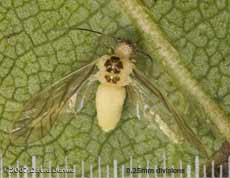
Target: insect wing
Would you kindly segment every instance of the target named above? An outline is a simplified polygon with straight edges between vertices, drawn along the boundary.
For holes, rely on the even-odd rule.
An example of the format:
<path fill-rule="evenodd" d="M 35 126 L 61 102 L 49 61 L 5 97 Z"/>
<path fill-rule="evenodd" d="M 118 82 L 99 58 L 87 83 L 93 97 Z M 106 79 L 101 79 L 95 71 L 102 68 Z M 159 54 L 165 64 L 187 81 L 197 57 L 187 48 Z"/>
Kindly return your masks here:
<path fill-rule="evenodd" d="M 178 130 L 180 130 L 181 134 L 188 141 L 196 146 L 198 150 L 207 155 L 206 150 L 204 146 L 199 139 L 192 130 L 187 124 L 181 116 L 168 101 L 164 96 L 139 70 L 135 69 L 133 74 L 131 77 L 131 81 L 129 86 L 127 86 L 128 99 L 129 104 L 131 103 L 132 109 L 138 118 L 150 118 L 152 122 L 157 122 L 160 126 L 167 136 L 173 137 L 179 141 L 181 136 L 178 136 Z M 176 127 L 172 129 L 173 123 L 174 122 L 176 123 Z"/>
<path fill-rule="evenodd" d="M 88 103 L 92 103 L 92 102 L 95 98 L 95 94 L 98 86 L 97 84 L 97 80 L 96 80 L 93 75 L 92 77 L 88 78 L 88 80 L 84 82 L 84 83 L 72 98 L 73 98 L 73 103 L 72 108 L 70 105 L 70 109 L 73 109 L 73 112 L 77 113 L 81 111 Z"/>
<path fill-rule="evenodd" d="M 84 66 L 78 70 L 71 73 L 62 79 L 56 82 L 49 87 L 43 90 L 33 97 L 26 103 L 19 119 L 14 122 L 10 137 L 13 144 L 25 144 L 30 143 L 39 139 L 45 136 L 56 120 L 60 112 L 68 101 L 75 93 L 79 93 L 79 91 L 82 87 L 87 82 L 94 72 L 96 68 L 95 61 Z"/>

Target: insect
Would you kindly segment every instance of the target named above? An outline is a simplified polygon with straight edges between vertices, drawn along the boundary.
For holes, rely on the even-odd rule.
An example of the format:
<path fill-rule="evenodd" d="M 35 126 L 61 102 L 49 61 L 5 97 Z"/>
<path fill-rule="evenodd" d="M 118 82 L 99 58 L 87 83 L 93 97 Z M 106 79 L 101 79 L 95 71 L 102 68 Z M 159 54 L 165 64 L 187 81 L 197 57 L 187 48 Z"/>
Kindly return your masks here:
<path fill-rule="evenodd" d="M 80 112 L 84 106 L 87 95 L 87 93 L 91 91 L 92 86 L 99 84 L 96 93 L 96 107 L 98 124 L 104 132 L 108 132 L 114 129 L 117 125 L 122 116 L 123 104 L 127 101 L 133 109 L 135 115 L 140 118 L 149 113 L 152 118 L 158 111 L 159 115 L 161 112 L 157 105 L 162 105 L 164 109 L 163 110 L 167 112 L 168 118 L 173 118 L 179 127 L 183 135 L 191 142 L 196 145 L 198 149 L 204 151 L 204 147 L 201 142 L 174 108 L 157 88 L 146 77 L 137 67 L 135 63 L 135 55 L 136 49 L 130 42 L 118 40 L 118 43 L 113 53 L 104 55 L 75 71 L 71 73 L 35 95 L 26 103 L 19 119 L 14 122 L 11 134 L 11 139 L 13 143 L 25 144 L 33 142 L 44 137 L 51 128 L 57 119 L 59 114 L 67 103 L 72 100 L 72 106 L 76 106 L 76 113 Z M 96 31 L 78 28 L 78 30 L 90 31 L 101 35 L 101 33 Z"/>

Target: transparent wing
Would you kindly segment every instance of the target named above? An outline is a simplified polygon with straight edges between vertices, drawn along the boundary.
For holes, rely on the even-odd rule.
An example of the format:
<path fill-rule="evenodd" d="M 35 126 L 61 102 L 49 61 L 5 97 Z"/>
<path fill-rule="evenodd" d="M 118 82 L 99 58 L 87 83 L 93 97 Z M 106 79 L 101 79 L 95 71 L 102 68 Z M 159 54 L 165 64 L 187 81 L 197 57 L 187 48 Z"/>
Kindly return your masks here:
<path fill-rule="evenodd" d="M 74 112 L 77 113 L 81 111 L 89 101 L 91 104 L 92 102 L 95 98 L 95 94 L 98 86 L 97 83 L 97 81 L 93 75 L 92 77 L 88 78 L 88 80 L 84 82 L 77 92 L 71 97 L 71 100 L 73 101 L 70 101 L 69 106 L 70 112 Z"/>
<path fill-rule="evenodd" d="M 86 91 L 84 91 L 84 94 L 80 96 L 80 91 L 84 90 L 88 86 L 92 84 L 92 74 L 96 71 L 95 61 L 84 66 L 78 70 L 71 73 L 62 79 L 53 84 L 49 87 L 43 90 L 36 95 L 31 98 L 25 105 L 23 110 L 18 120 L 13 123 L 13 128 L 12 128 L 10 137 L 12 142 L 15 144 L 25 144 L 30 143 L 39 139 L 45 136 L 50 129 L 54 124 L 60 112 L 73 95 L 76 94 L 79 96 L 79 101 L 84 101 L 84 97 L 87 95 Z M 82 109 L 83 105 L 81 107 L 77 106 L 79 111 Z"/>
<path fill-rule="evenodd" d="M 127 86 L 128 99 L 128 103 L 131 107 L 134 114 L 140 119 L 143 117 L 148 119 L 150 121 L 155 123 L 159 125 L 160 129 L 169 137 L 175 141 L 173 142 L 180 142 L 182 136 L 188 141 L 196 146 L 198 150 L 207 155 L 206 150 L 204 146 L 199 139 L 181 116 L 174 108 L 157 88 L 151 83 L 148 80 L 141 72 L 135 69 L 129 86 Z"/>

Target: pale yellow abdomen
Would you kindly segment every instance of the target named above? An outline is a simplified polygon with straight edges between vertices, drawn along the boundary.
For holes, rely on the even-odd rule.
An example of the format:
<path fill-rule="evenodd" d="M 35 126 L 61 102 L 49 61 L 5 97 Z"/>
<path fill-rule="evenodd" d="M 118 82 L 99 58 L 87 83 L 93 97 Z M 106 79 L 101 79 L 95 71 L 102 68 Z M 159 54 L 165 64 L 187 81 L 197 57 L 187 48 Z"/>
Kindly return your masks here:
<path fill-rule="evenodd" d="M 99 126 L 101 127 L 103 131 L 109 131 L 115 128 L 121 117 L 121 116 L 126 95 L 126 91 L 124 87 L 113 86 L 106 84 L 100 84 L 97 90 L 96 97 L 96 101 L 97 117 Z"/>

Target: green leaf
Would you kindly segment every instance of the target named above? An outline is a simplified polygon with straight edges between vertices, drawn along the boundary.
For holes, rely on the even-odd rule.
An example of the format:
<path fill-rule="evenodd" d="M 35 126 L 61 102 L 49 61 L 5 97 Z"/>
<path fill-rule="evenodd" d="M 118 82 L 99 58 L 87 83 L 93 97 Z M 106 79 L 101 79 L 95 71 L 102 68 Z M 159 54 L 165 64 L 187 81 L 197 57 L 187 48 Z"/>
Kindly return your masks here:
<path fill-rule="evenodd" d="M 86 174 L 89 174 L 89 165 L 94 164 L 94 176 L 97 176 L 97 163 L 100 156 L 104 176 L 106 165 L 113 166 L 113 159 L 118 160 L 119 165 L 124 164 L 129 168 L 129 160 L 132 156 L 134 167 L 138 165 L 146 166 L 146 160 L 150 160 L 151 164 L 162 165 L 162 155 L 164 151 L 168 156 L 167 165 L 177 167 L 180 159 L 187 163 L 192 163 L 195 155 L 199 153 L 194 146 L 188 143 L 175 144 L 172 139 L 165 136 L 157 125 L 149 126 L 148 121 L 131 118 L 125 107 L 123 116 L 117 128 L 109 133 L 104 133 L 97 125 L 95 105 L 94 101 L 89 104 L 78 117 L 73 118 L 63 114 L 48 136 L 32 145 L 24 146 L 15 146 L 10 143 L 8 132 L 11 128 L 14 120 L 18 118 L 25 102 L 29 100 L 34 94 L 88 62 L 94 60 L 106 51 L 103 44 L 112 44 L 94 33 L 71 31 L 69 27 L 76 26 L 96 30 L 107 34 L 136 42 L 138 47 L 149 54 L 154 58 L 152 67 L 149 67 L 147 60 L 139 59 L 138 65 L 146 74 L 151 81 L 155 83 L 184 117 L 186 121 L 207 148 L 210 155 L 219 148 L 224 139 L 229 141 L 230 115 L 230 62 L 229 45 L 230 37 L 229 24 L 230 8 L 227 0 L 208 0 L 200 2 L 193 0 L 169 0 L 165 1 L 143 0 L 111 0 L 82 0 L 74 1 L 68 0 L 54 1 L 37 0 L 17 1 L 1 0 L 0 5 L 0 140 L 0 149 L 3 154 L 6 165 L 14 165 L 16 160 L 20 160 L 21 164 L 31 165 L 31 155 L 37 155 L 37 165 L 44 164 L 43 168 L 47 166 L 48 159 L 52 161 L 52 165 L 64 167 L 66 156 L 70 166 L 76 164 L 79 176 L 81 168 L 81 160 L 85 160 Z M 207 161 L 204 156 L 202 162 Z"/>

